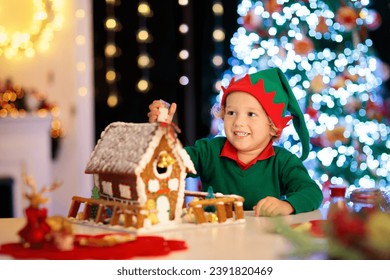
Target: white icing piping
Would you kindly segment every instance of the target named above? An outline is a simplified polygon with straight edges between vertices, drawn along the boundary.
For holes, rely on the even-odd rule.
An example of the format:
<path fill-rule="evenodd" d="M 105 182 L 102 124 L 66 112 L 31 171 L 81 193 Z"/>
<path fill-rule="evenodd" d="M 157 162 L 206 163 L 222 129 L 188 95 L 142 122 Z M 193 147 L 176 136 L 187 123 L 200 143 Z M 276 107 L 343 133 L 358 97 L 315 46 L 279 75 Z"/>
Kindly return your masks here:
<path fill-rule="evenodd" d="M 137 182 L 136 182 L 138 198 L 138 203 L 139 201 L 140 205 L 145 205 L 147 200 L 146 191 L 146 187 L 140 175 L 138 174 L 136 174 Z"/>

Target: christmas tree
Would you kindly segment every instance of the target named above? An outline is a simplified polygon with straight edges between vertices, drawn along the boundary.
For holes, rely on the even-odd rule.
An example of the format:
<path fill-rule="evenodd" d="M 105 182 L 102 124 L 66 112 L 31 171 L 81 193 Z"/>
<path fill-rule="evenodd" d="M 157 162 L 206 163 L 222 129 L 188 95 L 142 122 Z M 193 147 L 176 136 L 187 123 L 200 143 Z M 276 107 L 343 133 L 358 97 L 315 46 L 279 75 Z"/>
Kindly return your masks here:
<path fill-rule="evenodd" d="M 308 159 L 304 162 L 311 176 L 325 189 L 330 185 L 347 185 L 350 191 L 358 187 L 374 187 L 385 189 L 390 186 L 390 173 L 389 104 L 385 105 L 383 91 L 384 65 L 376 56 L 372 41 L 369 37 L 369 31 L 378 27 L 381 21 L 379 14 L 369 8 L 369 1 L 359 0 L 266 0 L 260 1 L 242 0 L 237 9 L 239 26 L 231 40 L 232 57 L 228 60 L 230 69 L 224 73 L 221 84 L 226 87 L 232 77 L 241 77 L 245 74 L 272 67 L 279 67 L 285 73 L 305 115 L 311 139 L 312 148 Z M 282 138 L 278 144 L 295 153 L 300 152 L 300 144 L 294 128 L 290 125 L 284 130 Z M 219 126 L 218 130 L 223 133 L 223 127 Z"/>

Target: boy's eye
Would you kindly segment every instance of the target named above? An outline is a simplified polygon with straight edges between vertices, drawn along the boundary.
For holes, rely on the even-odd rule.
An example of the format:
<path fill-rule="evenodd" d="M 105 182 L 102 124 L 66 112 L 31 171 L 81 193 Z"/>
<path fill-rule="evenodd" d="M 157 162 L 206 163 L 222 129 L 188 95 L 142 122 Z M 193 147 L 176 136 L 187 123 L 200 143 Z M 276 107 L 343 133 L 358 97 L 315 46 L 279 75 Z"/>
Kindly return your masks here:
<path fill-rule="evenodd" d="M 235 114 L 235 112 L 233 111 L 228 111 L 227 110 L 226 115 L 230 115 L 231 116 Z"/>
<path fill-rule="evenodd" d="M 248 114 L 249 117 L 253 117 L 257 116 L 256 113 L 250 112 Z"/>

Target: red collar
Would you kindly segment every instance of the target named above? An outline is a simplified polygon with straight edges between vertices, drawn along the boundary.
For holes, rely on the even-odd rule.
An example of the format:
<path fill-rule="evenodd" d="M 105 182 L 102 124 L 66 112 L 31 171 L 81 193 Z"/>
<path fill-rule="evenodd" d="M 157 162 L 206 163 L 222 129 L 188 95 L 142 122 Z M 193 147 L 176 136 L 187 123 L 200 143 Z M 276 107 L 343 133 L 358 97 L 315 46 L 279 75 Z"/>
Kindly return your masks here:
<path fill-rule="evenodd" d="M 275 155 L 274 149 L 272 145 L 272 141 L 270 141 L 268 145 L 265 148 L 257 157 L 247 164 L 244 163 L 238 159 L 237 151 L 234 147 L 230 142 L 226 140 L 221 152 L 220 155 L 221 156 L 229 158 L 237 162 L 237 163 L 241 169 L 245 170 L 247 169 L 254 164 L 259 160 L 263 160 Z"/>

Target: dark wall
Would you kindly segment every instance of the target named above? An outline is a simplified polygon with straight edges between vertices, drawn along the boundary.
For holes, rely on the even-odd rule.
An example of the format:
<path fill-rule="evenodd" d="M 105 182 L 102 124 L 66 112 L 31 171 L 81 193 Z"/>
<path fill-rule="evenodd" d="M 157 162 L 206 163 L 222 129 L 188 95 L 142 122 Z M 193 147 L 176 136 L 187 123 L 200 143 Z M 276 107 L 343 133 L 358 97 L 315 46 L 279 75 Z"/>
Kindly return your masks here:
<path fill-rule="evenodd" d="M 369 32 L 369 36 L 373 41 L 373 45 L 377 52 L 378 57 L 384 62 L 390 66 L 390 0 L 371 0 L 371 8 L 376 10 L 380 15 L 382 23 L 378 28 Z M 386 89 L 385 98 L 390 99 L 390 78 L 385 83 Z"/>
<path fill-rule="evenodd" d="M 147 26 L 153 36 L 153 42 L 147 46 L 148 52 L 155 61 L 155 65 L 150 71 L 150 79 L 153 85 L 152 89 L 146 94 L 139 93 L 135 89 L 136 82 L 141 76 L 141 70 L 137 68 L 136 59 L 140 51 L 134 36 L 140 24 L 137 12 L 138 1 L 126 1 L 122 0 L 120 5 L 115 8 L 115 15 L 123 27 L 116 35 L 116 42 L 122 51 L 121 56 L 115 59 L 115 67 L 121 76 L 117 84 L 121 103 L 115 108 L 108 107 L 106 102 L 108 94 L 108 89 L 105 79 L 105 67 L 104 46 L 107 40 L 107 34 L 104 28 L 104 20 L 107 15 L 105 1 L 93 1 L 94 19 L 95 84 L 95 92 L 96 140 L 100 139 L 100 134 L 108 124 L 115 121 L 136 122 L 147 122 L 148 105 L 155 99 L 163 99 L 169 102 L 178 102 L 177 123 L 183 132 L 180 136 L 184 142 L 188 142 L 185 134 L 186 128 L 195 130 L 196 139 L 209 135 L 211 98 L 216 93 L 212 91 L 212 83 L 218 77 L 209 60 L 214 51 L 214 44 L 212 40 L 212 30 L 214 26 L 214 19 L 211 7 L 213 0 L 192 1 L 191 16 L 194 24 L 192 52 L 193 81 L 192 88 L 194 112 L 190 117 L 193 121 L 192 127 L 188 127 L 184 117 L 187 113 L 184 106 L 186 95 L 183 86 L 179 85 L 178 79 L 182 72 L 184 64 L 176 58 L 184 43 L 183 38 L 178 32 L 178 27 L 182 20 L 182 7 L 178 6 L 177 0 L 152 0 L 148 1 L 154 13 L 153 17 L 147 19 Z M 225 56 L 231 56 L 229 41 L 237 27 L 236 1 L 225 0 L 223 3 L 225 7 L 225 14 L 222 21 L 226 34 L 226 39 L 223 47 Z"/>

